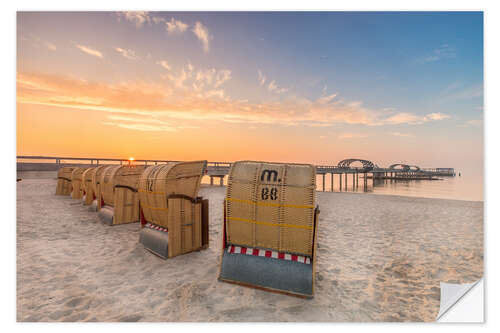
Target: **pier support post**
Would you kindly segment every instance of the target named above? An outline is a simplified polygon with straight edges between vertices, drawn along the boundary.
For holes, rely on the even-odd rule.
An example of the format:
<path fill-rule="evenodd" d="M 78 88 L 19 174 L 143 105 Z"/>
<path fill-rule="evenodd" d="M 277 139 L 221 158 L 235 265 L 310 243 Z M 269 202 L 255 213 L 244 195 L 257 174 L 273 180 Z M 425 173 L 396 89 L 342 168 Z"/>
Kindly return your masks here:
<path fill-rule="evenodd" d="M 210 185 L 213 186 L 213 176 L 210 176 Z"/>
<path fill-rule="evenodd" d="M 325 178 L 326 174 L 324 172 L 322 175 L 322 191 L 325 191 Z"/>
<path fill-rule="evenodd" d="M 348 175 L 347 171 L 345 174 L 345 189 L 347 192 L 347 185 L 348 179 L 347 181 Z"/>
<path fill-rule="evenodd" d="M 339 191 L 342 191 L 342 173 L 340 173 L 339 176 Z"/>
<path fill-rule="evenodd" d="M 331 173 L 331 190 L 333 193 L 334 185 L 334 175 L 335 174 Z"/>
<path fill-rule="evenodd" d="M 220 186 L 223 186 L 224 184 L 224 176 L 220 176 Z"/>
<path fill-rule="evenodd" d="M 359 174 L 360 173 L 356 172 L 356 187 L 360 186 L 359 185 Z"/>

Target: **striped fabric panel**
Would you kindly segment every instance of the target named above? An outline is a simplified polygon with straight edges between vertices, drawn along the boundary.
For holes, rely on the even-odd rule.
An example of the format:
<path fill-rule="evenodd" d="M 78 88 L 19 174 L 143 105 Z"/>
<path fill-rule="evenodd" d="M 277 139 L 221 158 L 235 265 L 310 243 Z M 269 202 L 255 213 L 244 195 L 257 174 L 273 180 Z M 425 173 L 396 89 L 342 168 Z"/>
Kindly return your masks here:
<path fill-rule="evenodd" d="M 155 225 L 150 223 L 146 223 L 145 227 L 160 231 L 164 232 L 168 232 L 168 229 L 165 228 L 160 226 Z"/>
<path fill-rule="evenodd" d="M 255 248 L 242 247 L 233 245 L 229 245 L 226 252 L 231 253 L 242 254 L 258 256 L 267 257 L 286 260 L 295 261 L 306 264 L 311 264 L 311 260 L 309 257 L 280 252 L 268 250 L 264 250 Z"/>

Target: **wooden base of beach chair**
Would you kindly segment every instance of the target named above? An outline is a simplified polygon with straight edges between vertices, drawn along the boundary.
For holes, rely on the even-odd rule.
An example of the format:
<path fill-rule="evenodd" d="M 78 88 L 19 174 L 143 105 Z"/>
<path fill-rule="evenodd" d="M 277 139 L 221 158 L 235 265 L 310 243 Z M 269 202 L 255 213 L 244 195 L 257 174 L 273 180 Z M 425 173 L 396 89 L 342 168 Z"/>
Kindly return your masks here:
<path fill-rule="evenodd" d="M 224 206 L 223 241 L 220 271 L 218 279 L 219 281 L 231 283 L 262 290 L 294 296 L 305 298 L 313 298 L 314 294 L 314 282 L 316 259 L 316 250 L 317 224 L 319 213 L 318 206 L 314 211 L 314 244 L 312 257 L 288 254 L 270 250 L 254 248 L 243 247 L 226 243 L 226 211 Z"/>
<path fill-rule="evenodd" d="M 209 244 L 208 231 L 208 200 L 197 199 L 193 201 L 186 198 L 168 198 L 169 214 L 169 220 L 170 230 L 164 227 L 146 222 L 142 213 L 141 220 L 142 228 L 140 234 L 139 242 L 143 244 L 144 248 L 156 255 L 164 259 L 171 258 L 180 255 L 195 251 L 199 251 L 208 248 Z"/>

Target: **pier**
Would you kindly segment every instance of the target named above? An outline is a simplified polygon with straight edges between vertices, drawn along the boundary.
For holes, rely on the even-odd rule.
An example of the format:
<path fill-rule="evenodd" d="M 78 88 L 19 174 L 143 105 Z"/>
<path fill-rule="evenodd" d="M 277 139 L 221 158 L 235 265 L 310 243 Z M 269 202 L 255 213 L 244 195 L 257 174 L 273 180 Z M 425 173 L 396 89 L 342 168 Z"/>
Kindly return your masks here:
<path fill-rule="evenodd" d="M 316 174 L 320 176 L 321 181 L 318 185 L 318 189 L 322 191 L 326 191 L 327 175 L 330 182 L 330 190 L 333 191 L 335 187 L 335 178 L 338 178 L 338 191 L 347 191 L 348 187 L 348 174 L 352 179 L 352 190 L 358 189 L 361 180 L 363 188 L 366 191 L 368 187 L 368 180 L 379 181 L 387 180 L 392 181 L 433 180 L 439 180 L 439 177 L 455 177 L 455 172 L 453 168 L 420 168 L 419 166 L 396 163 L 385 168 L 379 166 L 368 160 L 350 158 L 342 160 L 336 165 L 316 165 Z M 131 161 L 126 159 L 106 158 L 54 157 L 42 156 L 17 156 L 17 171 L 56 171 L 63 166 L 71 166 L 90 167 L 105 164 L 120 164 L 129 163 L 149 165 L 153 165 L 178 161 L 166 160 L 142 160 L 140 159 Z M 218 184 L 222 186 L 231 166 L 231 162 L 207 162 L 206 176 L 210 177 L 210 185 Z M 353 164 L 361 164 L 361 166 L 353 166 Z"/>

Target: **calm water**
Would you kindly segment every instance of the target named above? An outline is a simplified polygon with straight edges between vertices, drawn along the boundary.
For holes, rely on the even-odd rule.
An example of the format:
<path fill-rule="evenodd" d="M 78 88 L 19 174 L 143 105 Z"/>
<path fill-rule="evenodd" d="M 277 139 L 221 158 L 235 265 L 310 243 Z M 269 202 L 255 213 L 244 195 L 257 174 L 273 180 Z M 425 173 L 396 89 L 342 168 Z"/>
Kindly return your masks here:
<path fill-rule="evenodd" d="M 358 181 L 358 187 L 353 187 L 353 180 L 352 175 L 348 175 L 347 188 L 347 192 L 364 192 L 376 194 L 383 194 L 407 196 L 418 197 L 437 198 L 476 201 L 483 201 L 483 180 L 481 176 L 466 175 L 458 176 L 458 172 L 456 177 L 439 177 L 441 180 L 410 180 L 412 181 L 376 180 L 368 179 L 368 186 L 364 190 L 362 177 Z M 325 182 L 325 191 L 331 191 L 331 179 L 330 175 L 326 175 Z M 333 190 L 339 193 L 339 175 L 334 175 L 334 181 Z M 317 190 L 322 190 L 322 176 L 317 176 Z M 345 191 L 345 175 L 342 180 L 342 191 Z"/>
<path fill-rule="evenodd" d="M 360 174 L 358 181 L 358 187 L 353 186 L 353 182 L 352 175 L 348 175 L 347 186 L 347 192 L 354 192 L 378 194 L 395 195 L 418 197 L 436 198 L 462 200 L 475 201 L 483 201 L 483 176 L 464 173 L 459 178 L 458 172 L 456 177 L 440 177 L 441 180 L 418 180 L 406 181 L 376 180 L 368 179 L 368 185 L 365 190 L 363 186 L 363 179 Z M 345 192 L 345 174 L 342 179 L 342 190 L 339 189 L 339 175 L 334 175 L 334 179 L 333 192 Z M 331 177 L 328 173 L 325 177 L 325 191 L 331 191 Z M 317 190 L 322 191 L 322 175 L 317 175 Z M 202 181 L 203 184 L 210 184 L 210 178 L 205 176 Z M 219 179 L 214 177 L 214 185 L 219 185 Z M 224 179 L 224 185 L 227 185 L 227 176 Z"/>

